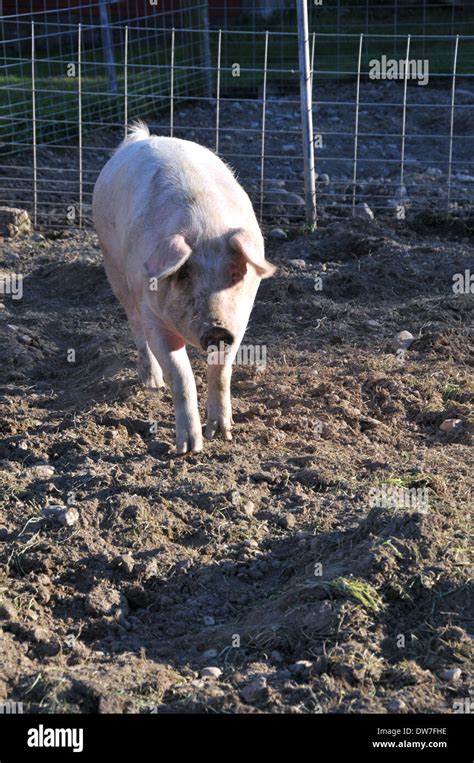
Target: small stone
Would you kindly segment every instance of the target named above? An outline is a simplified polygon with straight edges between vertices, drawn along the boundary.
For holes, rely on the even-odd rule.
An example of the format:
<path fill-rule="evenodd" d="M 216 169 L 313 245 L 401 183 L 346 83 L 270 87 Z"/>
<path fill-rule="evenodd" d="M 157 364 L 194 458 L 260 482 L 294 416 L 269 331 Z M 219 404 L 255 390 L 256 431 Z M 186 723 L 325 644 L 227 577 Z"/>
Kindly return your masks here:
<path fill-rule="evenodd" d="M 280 664 L 283 662 L 283 656 L 279 651 L 275 650 L 271 652 L 270 657 L 273 663 Z"/>
<path fill-rule="evenodd" d="M 244 502 L 245 498 L 239 491 L 233 490 L 230 494 L 230 501 L 233 506 L 238 507 L 242 506 Z"/>
<path fill-rule="evenodd" d="M 207 615 L 206 614 L 203 618 L 204 625 L 209 626 L 213 626 L 215 625 L 215 621 L 214 617 Z"/>
<path fill-rule="evenodd" d="M 381 421 L 373 417 L 362 415 L 360 415 L 359 419 L 361 424 L 363 424 L 365 429 L 369 429 L 377 427 L 384 426 Z"/>
<path fill-rule="evenodd" d="M 20 234 L 27 234 L 32 232 L 32 225 L 28 213 L 22 209 L 12 207 L 0 206 L 0 235 L 7 237 L 14 237 Z"/>
<path fill-rule="evenodd" d="M 413 344 L 414 338 L 412 334 L 408 331 L 404 330 L 399 332 L 393 337 L 392 341 L 392 345 L 396 350 L 403 349 L 407 349 Z"/>
<path fill-rule="evenodd" d="M 446 433 L 451 433 L 451 432 L 460 430 L 463 426 L 463 421 L 460 419 L 445 419 L 441 424 L 439 428 L 442 431 Z"/>
<path fill-rule="evenodd" d="M 284 231 L 280 228 L 274 228 L 269 232 L 268 237 L 277 240 L 285 240 L 287 239 L 287 235 L 285 231 Z"/>
<path fill-rule="evenodd" d="M 247 381 L 241 381 L 239 384 L 239 388 L 243 390 L 254 390 L 258 388 L 258 384 L 254 381 L 249 380 Z"/>
<path fill-rule="evenodd" d="M 327 185 L 330 183 L 330 179 L 328 175 L 329 174 L 323 173 L 319 175 L 318 174 L 317 182 L 320 183 Z"/>
<path fill-rule="evenodd" d="M 355 216 L 360 217 L 364 219 L 374 220 L 375 216 L 371 208 L 364 201 L 364 203 L 357 205 L 355 209 Z"/>
<path fill-rule="evenodd" d="M 245 515 L 249 517 L 253 516 L 253 515 L 255 511 L 255 504 L 251 501 L 247 501 L 242 507 L 242 511 Z"/>
<path fill-rule="evenodd" d="M 388 711 L 394 713 L 399 712 L 403 712 L 406 708 L 406 706 L 404 702 L 400 699 L 392 699 L 386 706 Z"/>
<path fill-rule="evenodd" d="M 111 615 L 116 609 L 124 604 L 125 598 L 118 590 L 114 588 L 107 581 L 103 581 L 93 587 L 86 597 L 85 603 L 87 611 L 96 616 L 105 615 Z"/>
<path fill-rule="evenodd" d="M 209 649 L 203 653 L 202 657 L 205 659 L 213 659 L 217 657 L 218 653 L 216 649 Z"/>
<path fill-rule="evenodd" d="M 455 177 L 457 181 L 465 183 L 474 183 L 474 176 L 464 173 L 458 173 Z"/>
<path fill-rule="evenodd" d="M 204 678 L 218 678 L 222 675 L 222 671 L 220 668 L 213 666 L 209 666 L 204 668 L 201 670 L 201 677 Z"/>
<path fill-rule="evenodd" d="M 148 580 L 152 578 L 157 577 L 158 573 L 158 565 L 156 559 L 151 559 L 144 564 L 142 568 L 142 573 L 145 580 Z"/>
<path fill-rule="evenodd" d="M 248 539 L 243 542 L 243 546 L 246 548 L 258 548 L 258 543 L 256 540 L 252 539 Z"/>
<path fill-rule="evenodd" d="M 294 143 L 286 143 L 288 144 L 283 144 L 281 147 L 283 152 L 287 153 L 291 153 L 296 151 L 296 144 Z"/>
<path fill-rule="evenodd" d="M 51 578 L 47 575 L 43 573 L 38 573 L 40 574 L 37 574 L 36 578 L 39 584 L 44 586 L 48 586 L 52 584 Z"/>
<path fill-rule="evenodd" d="M 301 259 L 293 259 L 288 262 L 292 265 L 299 268 L 305 269 L 307 264 L 305 260 Z"/>
<path fill-rule="evenodd" d="M 381 328 L 381 326 L 380 322 L 371 319 L 366 322 L 366 325 L 370 328 L 375 328 L 373 329 L 380 328 Z"/>
<path fill-rule="evenodd" d="M 439 675 L 441 679 L 450 683 L 454 683 L 458 681 L 461 677 L 463 671 L 458 667 L 453 668 L 442 671 Z"/>
<path fill-rule="evenodd" d="M 305 660 L 300 660 L 290 666 L 290 670 L 293 674 L 301 676 L 308 676 L 312 668 L 313 664 L 311 661 Z"/>
<path fill-rule="evenodd" d="M 234 101 L 232 105 L 232 106 L 235 111 L 242 112 L 244 111 L 244 108 L 240 102 L 236 101 Z"/>
<path fill-rule="evenodd" d="M 280 518 L 279 523 L 280 526 L 286 529 L 290 529 L 295 526 L 296 522 L 296 518 L 292 515 L 291 514 L 287 514 Z"/>
<path fill-rule="evenodd" d="M 299 195 L 295 193 L 289 192 L 287 192 L 286 197 L 285 203 L 290 205 L 291 206 L 295 205 L 298 206 L 304 206 L 305 204 L 304 199 Z"/>
<path fill-rule="evenodd" d="M 43 508 L 43 515 L 48 519 L 64 526 L 71 526 L 77 522 L 79 518 L 79 514 L 77 510 L 74 506 L 48 505 Z"/>
<path fill-rule="evenodd" d="M 246 684 L 240 692 L 243 700 L 249 703 L 261 699 L 266 694 L 267 686 L 267 682 L 265 676 L 256 676 L 250 683 Z"/>
<path fill-rule="evenodd" d="M 432 177 L 441 177 L 443 173 L 441 169 L 434 167 L 430 167 L 426 170 L 426 174 L 427 174 Z"/>
<path fill-rule="evenodd" d="M 39 478 L 43 478 L 45 479 L 51 477 L 55 474 L 55 470 L 53 466 L 46 464 L 38 464 L 31 467 L 35 474 Z"/>
<path fill-rule="evenodd" d="M 123 554 L 115 557 L 112 563 L 114 567 L 127 573 L 128 574 L 132 574 L 135 564 L 133 557 L 129 554 Z"/>
<path fill-rule="evenodd" d="M 57 520 L 61 525 L 66 526 L 71 526 L 77 522 L 79 518 L 79 511 L 73 506 L 72 505 L 59 513 Z"/>

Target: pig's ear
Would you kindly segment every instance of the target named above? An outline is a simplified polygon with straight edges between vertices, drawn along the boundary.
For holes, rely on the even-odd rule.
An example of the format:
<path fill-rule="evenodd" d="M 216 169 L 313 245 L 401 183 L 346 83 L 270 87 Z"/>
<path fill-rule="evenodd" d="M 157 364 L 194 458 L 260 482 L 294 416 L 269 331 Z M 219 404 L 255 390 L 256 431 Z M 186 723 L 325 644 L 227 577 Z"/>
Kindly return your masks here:
<path fill-rule="evenodd" d="M 264 258 L 263 252 L 259 251 L 252 238 L 246 231 L 241 229 L 235 232 L 231 237 L 229 241 L 230 247 L 241 255 L 249 264 L 253 266 L 261 278 L 267 278 L 272 276 L 278 269 Z"/>
<path fill-rule="evenodd" d="M 145 270 L 148 276 L 161 280 L 173 274 L 184 264 L 191 254 L 192 250 L 186 242 L 184 236 L 180 234 L 176 234 L 169 238 L 165 239 L 157 248 L 155 252 L 148 258 L 144 264 Z"/>

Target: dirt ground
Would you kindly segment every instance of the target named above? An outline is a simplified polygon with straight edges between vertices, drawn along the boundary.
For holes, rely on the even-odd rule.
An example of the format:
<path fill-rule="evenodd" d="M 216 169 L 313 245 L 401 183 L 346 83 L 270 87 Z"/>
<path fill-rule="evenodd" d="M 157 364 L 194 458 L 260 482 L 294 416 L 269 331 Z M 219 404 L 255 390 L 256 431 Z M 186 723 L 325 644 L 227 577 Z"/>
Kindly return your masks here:
<path fill-rule="evenodd" d="M 266 346 L 266 364 L 236 366 L 233 385 L 234 442 L 208 441 L 202 454 L 175 457 L 171 397 L 141 388 L 135 372 L 135 352 L 123 312 L 107 284 L 95 235 L 90 232 L 2 240 L 0 244 L 2 273 L 23 273 L 23 299 L 2 298 L 0 360 L 2 417 L 0 535 L 0 700 L 23 701 L 25 712 L 148 712 L 293 713 L 456 712 L 473 690 L 470 660 L 473 632 L 468 567 L 470 477 L 472 473 L 472 348 L 468 331 L 472 295 L 452 293 L 453 275 L 474 267 L 473 219 L 450 223 L 427 214 L 410 222 L 329 221 L 314 234 L 291 233 L 288 241 L 268 241 L 267 258 L 279 265 L 277 277 L 262 283 L 244 343 Z M 374 488 L 399 488 L 405 496 L 428 495 L 428 504 L 390 505 L 374 498 Z M 192 351 L 202 414 L 205 401 L 205 357 Z M 406 352 L 397 352 L 390 340 L 401 330 L 411 331 L 415 340 Z M 61 524 L 51 506 L 69 506 L 69 524 Z M 461 419 L 463 424 L 447 434 L 438 428 L 445 419 Z"/>

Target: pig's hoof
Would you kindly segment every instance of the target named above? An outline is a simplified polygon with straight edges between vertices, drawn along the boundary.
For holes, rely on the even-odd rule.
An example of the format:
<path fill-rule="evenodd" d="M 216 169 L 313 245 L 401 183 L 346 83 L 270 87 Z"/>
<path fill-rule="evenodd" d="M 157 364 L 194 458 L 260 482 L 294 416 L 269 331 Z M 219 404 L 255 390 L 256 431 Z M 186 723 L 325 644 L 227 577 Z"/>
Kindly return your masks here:
<path fill-rule="evenodd" d="M 205 437 L 212 440 L 219 431 L 222 435 L 223 439 L 227 441 L 232 441 L 231 426 L 231 422 L 227 421 L 222 416 L 217 419 L 208 419 L 206 424 L 205 433 Z"/>
<path fill-rule="evenodd" d="M 140 381 L 145 387 L 153 389 L 159 389 L 165 386 L 164 380 L 161 375 L 154 373 L 149 369 L 139 367 L 138 374 Z"/>
<path fill-rule="evenodd" d="M 164 382 L 162 378 L 158 378 L 153 375 L 151 375 L 147 377 L 148 378 L 144 381 L 144 385 L 148 388 L 155 389 L 160 389 L 164 387 L 165 386 Z"/>
<path fill-rule="evenodd" d="M 176 449 L 178 454 L 184 454 L 190 451 L 195 452 L 199 452 L 203 450 L 203 440 L 201 431 L 195 432 L 184 431 L 177 433 L 176 444 Z"/>

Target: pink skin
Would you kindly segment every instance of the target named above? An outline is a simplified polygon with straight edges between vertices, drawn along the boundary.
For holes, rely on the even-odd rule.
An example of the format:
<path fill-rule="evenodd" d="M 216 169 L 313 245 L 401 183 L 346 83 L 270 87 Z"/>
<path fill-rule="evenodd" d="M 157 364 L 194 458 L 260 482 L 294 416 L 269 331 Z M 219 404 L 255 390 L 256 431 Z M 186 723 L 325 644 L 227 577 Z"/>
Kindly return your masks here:
<path fill-rule="evenodd" d="M 195 381 L 186 350 L 187 342 L 197 346 L 213 344 L 212 337 L 226 336 L 232 345 L 218 357 L 218 362 L 208 363 L 208 388 L 206 437 L 211 438 L 220 432 L 225 440 L 231 440 L 232 413 L 230 391 L 232 364 L 243 337 L 261 278 L 271 276 L 276 268 L 264 259 L 263 241 L 248 198 L 228 169 L 215 155 L 198 145 L 173 139 L 149 137 L 145 128 L 137 128 L 102 170 L 94 190 L 93 208 L 94 220 L 104 256 L 105 269 L 113 291 L 125 309 L 139 351 L 139 374 L 148 387 L 162 387 L 165 381 L 171 386 L 176 416 L 176 444 L 178 453 L 201 450 L 203 445 Z"/>

